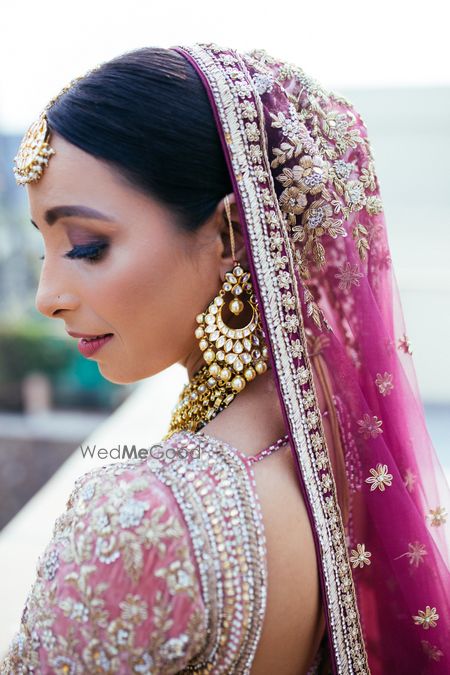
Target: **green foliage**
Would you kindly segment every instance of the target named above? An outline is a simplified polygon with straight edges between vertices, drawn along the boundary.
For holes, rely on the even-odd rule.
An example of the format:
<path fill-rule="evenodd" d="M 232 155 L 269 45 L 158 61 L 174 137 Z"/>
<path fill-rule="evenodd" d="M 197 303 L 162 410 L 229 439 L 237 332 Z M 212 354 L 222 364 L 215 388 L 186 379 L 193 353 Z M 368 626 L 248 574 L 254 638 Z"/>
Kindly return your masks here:
<path fill-rule="evenodd" d="M 68 365 L 73 357 L 73 350 L 71 345 L 65 340 L 46 331 L 37 323 L 21 323 L 0 328 L 0 380 L 4 382 L 17 380 L 21 380 L 28 373 L 34 371 L 42 372 L 52 379 L 56 373 Z"/>
<path fill-rule="evenodd" d="M 0 409 L 21 410 L 22 404 L 21 383 L 25 376 L 33 372 L 44 373 L 51 382 L 53 394 L 53 403 L 55 407 L 69 407 L 89 409 L 112 409 L 126 397 L 126 388 L 110 383 L 102 377 L 95 362 L 87 359 L 78 352 L 75 341 L 70 341 L 51 332 L 43 321 L 24 321 L 0 327 Z"/>

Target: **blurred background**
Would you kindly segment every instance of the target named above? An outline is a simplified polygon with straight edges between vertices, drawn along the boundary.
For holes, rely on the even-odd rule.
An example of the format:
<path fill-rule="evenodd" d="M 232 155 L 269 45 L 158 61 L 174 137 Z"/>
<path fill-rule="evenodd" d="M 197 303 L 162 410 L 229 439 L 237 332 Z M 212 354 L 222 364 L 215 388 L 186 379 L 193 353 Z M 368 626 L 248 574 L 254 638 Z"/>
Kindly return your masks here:
<path fill-rule="evenodd" d="M 431 436 L 445 471 L 450 478 L 450 365 L 447 346 L 450 342 L 450 227 L 449 164 L 445 152 L 450 149 L 450 73 L 448 67 L 447 36 L 440 3 L 430 0 L 420 12 L 403 2 L 377 2 L 376 13 L 356 2 L 316 3 L 285 2 L 269 6 L 259 2 L 187 3 L 167 1 L 158 5 L 130 0 L 126 3 L 79 1 L 73 5 L 47 0 L 3 4 L 0 52 L 0 553 L 2 564 L 0 603 L 6 610 L 0 622 L 0 652 L 17 626 L 26 591 L 34 575 L 35 560 L 51 534 L 52 522 L 63 509 L 74 479 L 92 467 L 77 451 L 82 440 L 106 446 L 135 442 L 147 446 L 165 434 L 171 410 L 186 376 L 177 365 L 138 385 L 116 386 L 102 379 L 95 363 L 79 355 L 75 342 L 65 335 L 63 322 L 51 322 L 39 315 L 33 306 L 43 251 L 40 233 L 31 226 L 25 188 L 16 187 L 11 164 L 25 130 L 52 97 L 72 79 L 99 63 L 134 48 L 151 45 L 167 47 L 201 41 L 212 41 L 239 49 L 264 48 L 272 55 L 294 62 L 326 86 L 345 95 L 361 112 L 369 131 L 386 214 L 393 262 L 400 289 L 406 324 Z M 7 581 L 25 559 L 20 582 L 10 585 Z"/>

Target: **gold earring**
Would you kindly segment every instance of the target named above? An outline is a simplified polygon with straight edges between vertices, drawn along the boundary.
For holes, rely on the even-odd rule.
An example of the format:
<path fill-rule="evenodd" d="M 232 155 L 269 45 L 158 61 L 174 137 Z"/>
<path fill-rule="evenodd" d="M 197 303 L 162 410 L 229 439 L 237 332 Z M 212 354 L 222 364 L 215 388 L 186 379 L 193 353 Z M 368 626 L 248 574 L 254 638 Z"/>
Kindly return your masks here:
<path fill-rule="evenodd" d="M 228 194 L 225 198 L 225 207 L 230 229 L 230 236 L 234 265 L 232 271 L 225 273 L 225 280 L 219 293 L 209 305 L 206 311 L 196 317 L 199 325 L 194 332 L 207 365 L 202 366 L 184 387 L 172 412 L 169 428 L 164 440 L 168 439 L 176 432 L 188 429 L 196 433 L 232 402 L 238 392 L 243 390 L 247 382 L 266 371 L 269 355 L 260 321 L 256 300 L 254 295 L 249 272 L 244 270 L 235 257 L 234 240 Z M 244 317 L 247 312 L 252 317 L 241 327 L 229 326 L 224 320 L 222 312 L 227 305 L 233 317 Z M 225 297 L 227 293 L 231 296 L 227 304 Z"/>
<path fill-rule="evenodd" d="M 235 246 L 229 199 L 227 194 L 225 200 L 225 208 L 229 225 L 231 246 L 234 265 L 232 271 L 227 272 L 221 290 L 209 305 L 206 311 L 196 317 L 199 325 L 195 332 L 204 359 L 208 367 L 211 383 L 229 383 L 233 392 L 237 393 L 243 390 L 248 382 L 266 371 L 269 358 L 268 349 L 264 342 L 264 336 L 249 272 L 244 270 L 235 256 Z M 226 305 L 235 317 L 244 316 L 246 307 L 252 317 L 243 325 L 238 327 L 227 325 L 222 314 Z M 225 299 L 227 294 L 232 295 L 227 304 Z"/>

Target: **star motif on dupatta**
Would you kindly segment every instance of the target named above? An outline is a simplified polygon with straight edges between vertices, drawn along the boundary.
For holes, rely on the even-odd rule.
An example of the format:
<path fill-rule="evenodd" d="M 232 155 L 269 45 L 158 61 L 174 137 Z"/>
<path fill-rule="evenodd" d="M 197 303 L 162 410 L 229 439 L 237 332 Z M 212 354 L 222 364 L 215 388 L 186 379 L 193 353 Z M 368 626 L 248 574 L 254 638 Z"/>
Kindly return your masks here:
<path fill-rule="evenodd" d="M 432 644 L 426 640 L 421 640 L 421 644 L 424 651 L 430 659 L 436 661 L 436 662 L 440 660 L 441 656 L 443 656 L 443 652 L 436 646 Z"/>
<path fill-rule="evenodd" d="M 378 388 L 379 392 L 384 396 L 389 395 L 391 391 L 394 387 L 393 382 L 393 375 L 388 372 L 383 372 L 385 374 L 377 373 L 375 383 Z"/>
<path fill-rule="evenodd" d="M 382 424 L 382 420 L 379 420 L 377 416 L 370 416 L 369 414 L 365 413 L 361 419 L 357 421 L 357 422 L 360 427 L 358 431 L 367 439 L 371 437 L 375 438 L 379 435 L 383 433 L 383 431 L 381 428 Z"/>
<path fill-rule="evenodd" d="M 436 611 L 435 607 L 431 608 L 427 605 L 425 610 L 418 610 L 418 615 L 412 616 L 416 625 L 421 625 L 426 631 L 431 627 L 436 627 L 437 623 L 436 623 L 439 618 L 439 615 Z"/>
<path fill-rule="evenodd" d="M 352 285 L 359 286 L 360 284 L 359 279 L 364 276 L 359 270 L 358 265 L 351 265 L 349 261 L 346 261 L 345 265 L 341 267 L 339 273 L 334 275 L 334 276 L 340 280 L 338 286 L 342 290 L 346 292 L 350 289 Z"/>
<path fill-rule="evenodd" d="M 409 559 L 409 563 L 418 567 L 420 563 L 424 563 L 423 557 L 428 554 L 424 545 L 417 541 L 413 542 L 408 543 L 409 550 L 406 554 Z"/>
<path fill-rule="evenodd" d="M 371 552 L 365 550 L 365 544 L 358 543 L 356 550 L 354 548 L 351 552 L 350 562 L 352 563 L 353 568 L 359 567 L 363 568 L 364 564 L 369 565 L 372 563 L 369 559 L 372 555 Z"/>
<path fill-rule="evenodd" d="M 445 508 L 441 506 L 438 506 L 434 509 L 430 509 L 429 513 L 427 516 L 431 521 L 431 526 L 437 527 L 446 523 L 446 519 L 448 515 Z"/>
<path fill-rule="evenodd" d="M 381 492 L 385 491 L 385 486 L 391 486 L 393 477 L 392 474 L 388 474 L 388 466 L 385 464 L 378 463 L 376 468 L 371 468 L 370 472 L 372 476 L 365 479 L 365 483 L 371 484 L 371 492 L 378 488 Z"/>
<path fill-rule="evenodd" d="M 409 339 L 405 333 L 399 340 L 398 343 L 398 348 L 402 350 L 405 353 L 412 355 L 413 351 L 412 353 L 411 343 Z"/>
<path fill-rule="evenodd" d="M 408 491 L 411 492 L 413 491 L 415 481 L 417 480 L 417 476 L 413 473 L 409 467 L 408 467 L 405 473 L 404 478 L 404 484 Z"/>

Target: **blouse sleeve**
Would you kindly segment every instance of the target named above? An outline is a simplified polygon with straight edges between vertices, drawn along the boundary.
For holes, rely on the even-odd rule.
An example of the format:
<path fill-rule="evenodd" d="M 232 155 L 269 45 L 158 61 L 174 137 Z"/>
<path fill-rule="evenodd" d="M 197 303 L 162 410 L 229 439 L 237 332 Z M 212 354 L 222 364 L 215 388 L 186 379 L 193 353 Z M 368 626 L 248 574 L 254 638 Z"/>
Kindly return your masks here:
<path fill-rule="evenodd" d="M 66 505 L 66 511 L 55 521 L 52 538 L 37 564 L 37 576 L 26 601 L 20 625 L 0 666 L 0 673 L 49 673 L 79 675 L 89 672 L 102 673 L 177 673 L 201 650 L 206 640 L 206 615 L 192 543 L 181 511 L 172 492 L 143 462 L 132 467 L 109 465 L 89 472 L 78 479 Z"/>

